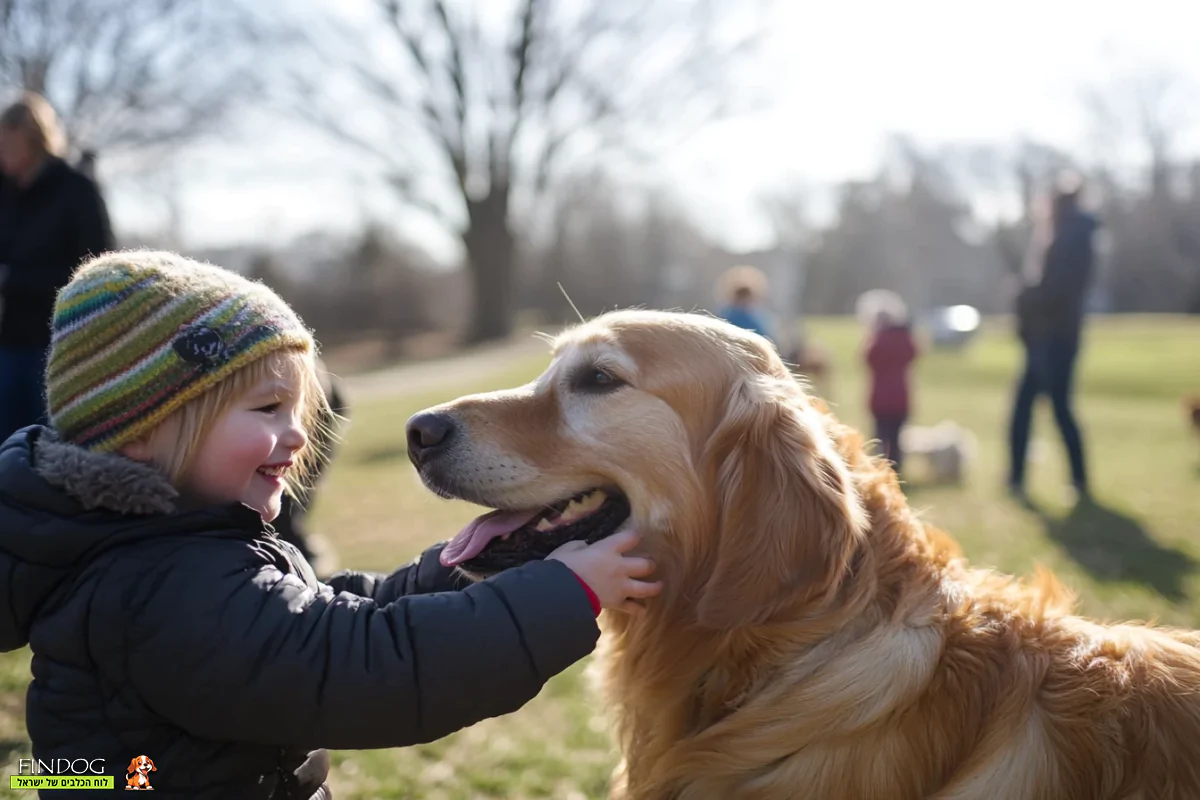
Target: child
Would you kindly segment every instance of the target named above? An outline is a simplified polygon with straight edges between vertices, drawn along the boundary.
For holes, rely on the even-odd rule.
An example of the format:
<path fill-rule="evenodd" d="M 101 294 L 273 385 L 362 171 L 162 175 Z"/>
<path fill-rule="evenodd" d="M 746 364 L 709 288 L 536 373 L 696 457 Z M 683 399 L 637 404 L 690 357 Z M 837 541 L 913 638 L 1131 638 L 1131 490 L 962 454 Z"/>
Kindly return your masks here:
<path fill-rule="evenodd" d="M 718 289 L 727 299 L 725 304 L 718 310 L 717 316 L 738 327 L 754 332 L 775 343 L 770 323 L 761 307 L 761 302 L 767 291 L 767 280 L 764 273 L 753 266 L 740 266 L 729 269 L 720 277 Z"/>
<path fill-rule="evenodd" d="M 897 474 L 901 474 L 903 455 L 900 440 L 901 432 L 909 414 L 908 370 L 917 355 L 917 349 L 908 324 L 906 307 L 900 297 L 890 292 L 879 290 L 860 298 L 859 311 L 871 327 L 864 355 L 870 374 L 870 410 L 875 420 L 876 436 L 880 441 L 884 457 L 892 463 Z"/>
<path fill-rule="evenodd" d="M 439 562 L 440 545 L 389 577 L 347 571 L 322 584 L 295 548 L 278 540 L 268 524 L 278 513 L 286 482 L 305 479 L 314 421 L 324 410 L 310 333 L 286 304 L 262 284 L 164 252 L 112 253 L 84 264 L 57 297 L 46 386 L 52 427 L 25 427 L 0 447 L 0 641 L 3 652 L 29 644 L 34 655 L 26 719 L 35 759 L 100 759 L 121 788 L 126 765 L 143 764 L 153 788 L 192 798 L 327 798 L 328 748 L 386 748 L 431 741 L 483 719 L 515 711 L 537 694 L 548 679 L 593 651 L 599 610 L 658 594 L 659 584 L 636 580 L 654 569 L 651 561 L 622 555 L 637 542 L 631 533 L 568 549 L 465 588 Z"/>

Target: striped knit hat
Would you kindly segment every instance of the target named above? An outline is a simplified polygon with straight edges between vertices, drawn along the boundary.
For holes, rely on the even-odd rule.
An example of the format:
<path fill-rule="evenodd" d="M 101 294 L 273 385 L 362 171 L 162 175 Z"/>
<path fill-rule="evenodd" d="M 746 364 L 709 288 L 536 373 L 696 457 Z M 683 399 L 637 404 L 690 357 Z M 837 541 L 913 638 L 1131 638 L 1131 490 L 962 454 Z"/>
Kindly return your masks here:
<path fill-rule="evenodd" d="M 45 378 L 50 421 L 63 439 L 95 451 L 112 451 L 152 430 L 173 412 L 250 363 L 280 349 L 313 350 L 313 337 L 289 306 L 270 289 L 229 271 L 166 252 L 130 251 L 109 253 L 84 263 L 58 295 L 52 323 L 52 346 Z"/>

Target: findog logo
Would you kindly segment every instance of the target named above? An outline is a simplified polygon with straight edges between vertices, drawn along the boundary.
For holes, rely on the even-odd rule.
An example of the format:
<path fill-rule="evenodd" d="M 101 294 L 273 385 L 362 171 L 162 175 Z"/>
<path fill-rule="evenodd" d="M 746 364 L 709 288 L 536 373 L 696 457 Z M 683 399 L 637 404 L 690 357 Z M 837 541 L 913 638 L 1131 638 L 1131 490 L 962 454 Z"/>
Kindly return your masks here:
<path fill-rule="evenodd" d="M 152 759 L 144 755 L 140 755 L 132 759 L 126 771 L 126 790 L 153 790 L 148 773 L 158 771 Z"/>

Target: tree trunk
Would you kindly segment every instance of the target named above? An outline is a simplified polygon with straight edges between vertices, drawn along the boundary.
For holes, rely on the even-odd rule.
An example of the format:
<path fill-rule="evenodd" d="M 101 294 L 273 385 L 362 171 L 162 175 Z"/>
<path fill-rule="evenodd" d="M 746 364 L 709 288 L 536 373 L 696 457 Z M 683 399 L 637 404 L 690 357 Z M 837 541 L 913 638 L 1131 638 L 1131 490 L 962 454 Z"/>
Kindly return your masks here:
<path fill-rule="evenodd" d="M 463 237 L 472 281 L 472 314 L 466 337 L 466 343 L 471 344 L 503 339 L 512 333 L 516 311 L 514 300 L 515 258 L 515 244 L 513 235 L 508 226 L 506 193 L 494 191 L 482 200 L 469 204 L 470 225 Z"/>

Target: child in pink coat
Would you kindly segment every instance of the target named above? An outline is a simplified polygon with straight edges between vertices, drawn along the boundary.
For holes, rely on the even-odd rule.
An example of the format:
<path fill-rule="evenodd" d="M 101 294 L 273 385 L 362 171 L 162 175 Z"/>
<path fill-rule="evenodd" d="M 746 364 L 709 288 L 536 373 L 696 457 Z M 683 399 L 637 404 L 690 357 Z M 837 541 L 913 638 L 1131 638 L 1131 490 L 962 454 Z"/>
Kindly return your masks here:
<path fill-rule="evenodd" d="M 897 473 L 901 471 L 903 454 L 900 443 L 901 432 L 910 412 L 909 370 L 918 353 L 903 304 L 899 297 L 892 295 L 888 303 L 882 303 L 871 314 L 871 327 L 864 353 L 864 358 L 870 373 L 869 407 L 875 423 L 875 436 L 879 439 L 884 457 L 891 461 Z"/>

